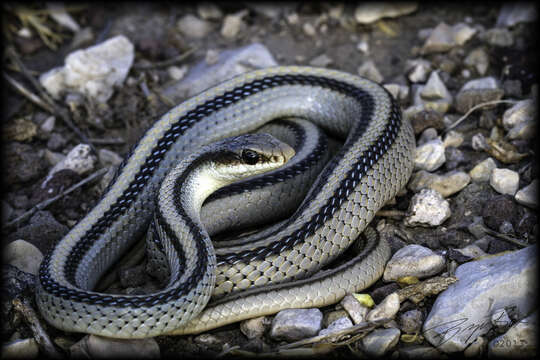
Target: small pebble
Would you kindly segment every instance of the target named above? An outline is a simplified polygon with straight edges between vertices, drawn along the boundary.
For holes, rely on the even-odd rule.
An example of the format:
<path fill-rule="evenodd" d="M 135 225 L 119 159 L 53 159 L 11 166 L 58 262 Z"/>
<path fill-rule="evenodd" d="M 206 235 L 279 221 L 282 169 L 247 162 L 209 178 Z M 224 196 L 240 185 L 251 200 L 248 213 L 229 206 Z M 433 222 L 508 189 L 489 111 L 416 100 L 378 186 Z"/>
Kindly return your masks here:
<path fill-rule="evenodd" d="M 363 305 L 353 296 L 353 295 L 349 294 L 344 297 L 340 303 L 347 312 L 356 325 L 364 321 L 368 312 L 369 312 L 369 308 Z"/>
<path fill-rule="evenodd" d="M 414 161 L 415 165 L 415 169 L 420 170 L 433 171 L 439 168 L 443 165 L 446 160 L 444 146 L 440 138 L 437 138 L 426 143 L 416 148 L 415 159 Z"/>
<path fill-rule="evenodd" d="M 387 264 L 384 273 L 383 278 L 385 282 L 394 281 L 407 276 L 411 276 L 419 278 L 419 279 L 432 276 L 437 274 L 444 270 L 446 266 L 446 262 L 444 257 L 435 253 L 430 249 L 420 245 L 412 244 L 404 247 L 397 251 L 392 257 Z"/>
<path fill-rule="evenodd" d="M 283 340 L 291 342 L 316 335 L 321 329 L 323 315 L 319 309 L 315 308 L 311 309 L 289 309 L 283 310 L 277 313 L 272 322 L 270 333 L 270 337 L 277 340 Z"/>
<path fill-rule="evenodd" d="M 375 357 L 380 357 L 386 354 L 396 346 L 399 340 L 401 333 L 399 329 L 393 328 L 386 329 L 378 329 L 374 330 L 366 336 L 362 338 L 362 348 L 366 353 L 367 355 Z"/>
<path fill-rule="evenodd" d="M 519 203 L 534 209 L 536 209 L 538 204 L 538 197 L 537 199 L 538 191 L 538 179 L 535 179 L 528 185 L 518 191 L 515 195 L 515 200 Z"/>
<path fill-rule="evenodd" d="M 378 83 L 381 83 L 384 79 L 382 75 L 372 60 L 369 60 L 365 62 L 358 68 L 358 74 L 371 80 Z"/>
<path fill-rule="evenodd" d="M 400 328 L 404 333 L 411 334 L 419 333 L 421 329 L 423 320 L 423 316 L 422 312 L 416 309 L 415 309 L 404 312 L 400 315 L 399 320 Z"/>
<path fill-rule="evenodd" d="M 469 171 L 469 175 L 474 182 L 484 182 L 489 181 L 492 171 L 497 168 L 495 161 L 490 157 L 489 157 L 476 165 L 474 168 Z"/>
<path fill-rule="evenodd" d="M 386 297 L 383 301 L 379 304 L 367 314 L 366 319 L 368 321 L 373 321 L 381 319 L 386 318 L 392 319 L 396 314 L 399 310 L 400 304 L 399 297 L 396 291 Z"/>
<path fill-rule="evenodd" d="M 267 328 L 270 323 L 270 319 L 265 316 L 255 318 L 246 320 L 240 323 L 240 330 L 248 339 L 261 338 L 265 332 Z"/>
<path fill-rule="evenodd" d="M 513 170 L 507 169 L 494 169 L 491 174 L 490 179 L 490 185 L 498 192 L 502 194 L 514 195 L 518 189 L 519 183 L 519 174 Z"/>
<path fill-rule="evenodd" d="M 35 275 L 37 275 L 39 271 L 39 267 L 43 258 L 43 255 L 37 247 L 23 240 L 15 240 L 3 248 L 3 261 L 16 267 L 20 270 Z"/>
<path fill-rule="evenodd" d="M 326 329 L 322 329 L 319 333 L 318 335 L 324 335 L 346 329 L 353 326 L 353 325 L 352 321 L 348 318 L 347 317 L 343 317 L 336 320 L 329 325 Z"/>
<path fill-rule="evenodd" d="M 462 144 L 464 140 L 464 135 L 459 132 L 452 130 L 451 130 L 446 133 L 443 142 L 444 147 L 458 147 Z"/>
<path fill-rule="evenodd" d="M 212 31 L 212 27 L 211 23 L 201 19 L 194 15 L 190 14 L 187 14 L 180 18 L 177 23 L 177 27 L 178 31 L 184 35 L 191 38 L 197 39 L 201 39 L 205 37 Z"/>
<path fill-rule="evenodd" d="M 440 193 L 432 189 L 422 189 L 419 193 L 414 195 L 409 206 L 409 211 L 412 215 L 405 218 L 405 224 L 408 226 L 437 226 L 441 224 L 450 217 L 451 213 L 450 207 L 448 201 L 446 201 Z"/>

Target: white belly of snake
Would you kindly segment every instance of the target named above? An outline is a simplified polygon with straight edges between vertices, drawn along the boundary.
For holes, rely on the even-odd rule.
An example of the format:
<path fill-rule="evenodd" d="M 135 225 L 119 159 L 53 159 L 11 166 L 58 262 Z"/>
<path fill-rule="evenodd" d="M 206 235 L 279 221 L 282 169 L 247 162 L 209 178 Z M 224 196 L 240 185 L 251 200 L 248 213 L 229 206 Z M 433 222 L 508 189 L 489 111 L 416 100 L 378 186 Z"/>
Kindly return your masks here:
<path fill-rule="evenodd" d="M 177 106 L 161 117 L 143 136 L 126 158 L 113 181 L 100 201 L 54 248 L 45 258 L 40 269 L 36 297 L 38 307 L 46 320 L 59 329 L 119 338 L 140 338 L 168 334 L 196 333 L 248 318 L 270 314 L 286 308 L 323 306 L 339 301 L 346 293 L 366 288 L 381 276 L 390 253 L 388 245 L 368 231 L 362 253 L 333 271 L 311 276 L 346 250 L 366 228 L 378 210 L 405 185 L 413 169 L 414 137 L 410 124 L 401 118 L 399 106 L 385 89 L 372 81 L 339 71 L 307 67 L 287 66 L 258 70 L 238 76 L 206 91 Z M 163 244 L 171 271 L 171 280 L 158 293 L 139 295 L 116 295 L 91 291 L 103 273 L 126 252 L 147 228 L 155 212 L 169 219 L 167 207 L 156 212 L 156 205 L 163 201 L 160 186 L 170 170 L 201 146 L 226 138 L 254 130 L 266 123 L 286 116 L 307 119 L 334 136 L 344 139 L 344 145 L 322 171 L 298 209 L 267 236 L 253 243 L 214 249 L 198 224 L 179 221 L 174 225 L 196 246 L 177 245 L 174 234 Z M 208 304 L 211 294 L 223 297 Z"/>

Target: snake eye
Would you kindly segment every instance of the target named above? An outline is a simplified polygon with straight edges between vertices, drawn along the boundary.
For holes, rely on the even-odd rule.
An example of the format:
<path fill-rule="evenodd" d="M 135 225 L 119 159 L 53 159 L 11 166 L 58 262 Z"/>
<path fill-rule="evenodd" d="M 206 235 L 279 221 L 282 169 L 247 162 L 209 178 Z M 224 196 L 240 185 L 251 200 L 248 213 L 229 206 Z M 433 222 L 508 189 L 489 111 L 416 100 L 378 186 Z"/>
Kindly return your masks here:
<path fill-rule="evenodd" d="M 253 165 L 257 163 L 258 162 L 260 157 L 258 153 L 255 151 L 248 149 L 244 149 L 246 150 L 243 150 L 241 155 L 244 162 L 249 165 Z"/>

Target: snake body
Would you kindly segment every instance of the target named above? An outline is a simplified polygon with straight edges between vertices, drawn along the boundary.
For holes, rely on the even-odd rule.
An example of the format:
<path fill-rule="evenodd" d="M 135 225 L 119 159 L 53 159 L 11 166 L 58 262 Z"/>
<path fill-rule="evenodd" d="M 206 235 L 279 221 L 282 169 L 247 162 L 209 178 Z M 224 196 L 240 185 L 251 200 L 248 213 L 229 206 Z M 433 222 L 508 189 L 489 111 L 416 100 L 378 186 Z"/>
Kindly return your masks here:
<path fill-rule="evenodd" d="M 376 212 L 406 184 L 413 168 L 414 137 L 409 123 L 401 119 L 399 106 L 385 89 L 372 81 L 334 70 L 290 66 L 263 69 L 241 75 L 208 90 L 170 110 L 145 133 L 121 166 L 114 181 L 95 208 L 66 235 L 45 258 L 40 269 L 36 299 L 42 315 L 55 326 L 62 329 L 125 338 L 199 332 L 241 319 L 275 312 L 285 308 L 319 306 L 337 301 L 349 291 L 357 291 L 368 286 L 381 276 L 389 253 L 388 244 L 368 235 L 362 255 L 332 272 L 306 278 L 337 257 L 364 231 Z M 215 287 L 212 293 L 217 300 L 202 310 L 207 299 L 202 295 L 197 281 L 207 276 L 205 272 L 214 255 L 201 245 L 179 260 L 169 260 L 171 279 L 167 288 L 154 294 L 136 295 L 109 295 L 91 291 L 103 272 L 122 255 L 145 230 L 155 212 L 156 194 L 168 171 L 202 145 L 253 130 L 274 119 L 290 116 L 308 119 L 335 136 L 345 140 L 344 145 L 325 167 L 298 209 L 267 236 L 252 243 L 215 249 Z M 188 264 L 197 264 L 188 280 L 181 277 Z M 179 311 L 176 295 L 183 295 Z M 186 296 L 185 288 L 196 289 Z M 173 252 L 169 244 L 165 249 L 168 254 Z"/>

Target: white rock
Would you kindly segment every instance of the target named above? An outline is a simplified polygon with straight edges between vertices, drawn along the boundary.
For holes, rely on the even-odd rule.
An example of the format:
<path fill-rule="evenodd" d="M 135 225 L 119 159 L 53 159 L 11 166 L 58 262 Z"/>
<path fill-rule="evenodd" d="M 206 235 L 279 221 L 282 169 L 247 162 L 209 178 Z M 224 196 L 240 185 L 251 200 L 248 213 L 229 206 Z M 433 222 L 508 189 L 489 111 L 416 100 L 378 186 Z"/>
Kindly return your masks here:
<path fill-rule="evenodd" d="M 333 59 L 324 53 L 312 59 L 309 63 L 309 65 L 317 67 L 326 67 L 329 65 L 333 63 Z"/>
<path fill-rule="evenodd" d="M 464 44 L 471 38 L 476 34 L 477 30 L 476 28 L 471 27 L 464 23 L 457 23 L 452 27 L 453 35 L 454 42 L 458 45 L 462 45 Z"/>
<path fill-rule="evenodd" d="M 471 80 L 470 80 L 464 84 L 460 90 L 460 92 L 462 92 L 466 90 L 470 90 L 474 89 L 478 90 L 483 89 L 499 89 L 500 87 L 499 82 L 494 77 L 488 76 L 490 77 L 484 77 Z"/>
<path fill-rule="evenodd" d="M 393 328 L 386 329 L 377 329 L 362 338 L 362 348 L 366 353 L 367 355 L 375 357 L 380 357 L 387 353 L 396 346 L 399 340 L 401 333 L 399 329 Z"/>
<path fill-rule="evenodd" d="M 305 34 L 311 37 L 315 37 L 317 34 L 316 28 L 311 24 L 311 23 L 307 22 L 303 24 L 302 28 Z"/>
<path fill-rule="evenodd" d="M 432 71 L 428 80 L 426 84 L 419 93 L 423 99 L 432 100 L 443 99 L 451 96 L 438 74 L 438 71 Z"/>
<path fill-rule="evenodd" d="M 393 318 L 399 310 L 400 306 L 399 295 L 395 292 L 385 297 L 385 299 L 367 314 L 366 319 L 368 321 L 372 321 L 379 320 L 385 318 Z"/>
<path fill-rule="evenodd" d="M 223 14 L 220 8 L 216 5 L 212 3 L 201 3 L 197 4 L 197 12 L 199 16 L 203 19 L 208 20 L 218 20 L 222 18 Z"/>
<path fill-rule="evenodd" d="M 475 182 L 484 182 L 489 181 L 492 171 L 497 167 L 495 162 L 490 156 L 488 158 L 479 163 L 473 168 L 469 172 L 471 179 Z"/>
<path fill-rule="evenodd" d="M 54 68 L 40 76 L 41 85 L 54 97 L 59 99 L 63 92 L 74 91 L 82 93 L 101 102 L 105 102 L 112 96 L 115 86 L 120 86 L 126 78 L 134 59 L 134 46 L 125 36 L 119 35 L 97 45 L 71 53 L 65 58 L 65 67 Z"/>
<path fill-rule="evenodd" d="M 416 148 L 414 164 L 415 164 L 415 169 L 418 170 L 434 171 L 443 165 L 446 160 L 444 146 L 440 138 L 437 138 L 422 145 Z"/>
<path fill-rule="evenodd" d="M 228 39 L 233 39 L 237 37 L 241 30 L 242 30 L 247 26 L 242 19 L 247 15 L 248 11 L 246 9 L 235 14 L 230 14 L 225 16 L 221 30 L 221 35 Z"/>
<path fill-rule="evenodd" d="M 340 303 L 350 316 L 353 320 L 356 325 L 366 320 L 366 316 L 370 309 L 362 304 L 352 295 L 348 294 L 342 299 Z"/>
<path fill-rule="evenodd" d="M 441 22 L 435 27 L 426 40 L 422 48 L 422 54 L 428 54 L 441 52 L 445 52 L 458 45 L 462 45 L 472 37 L 476 33 L 476 29 L 470 27 L 463 23 L 458 23 L 452 26 L 450 26 L 443 22 Z"/>
<path fill-rule="evenodd" d="M 502 194 L 508 194 L 513 196 L 518 189 L 519 183 L 519 174 L 513 170 L 507 169 L 494 169 L 491 174 L 490 179 L 490 185 L 498 192 Z"/>
<path fill-rule="evenodd" d="M 387 264 L 383 276 L 384 281 L 394 281 L 406 276 L 413 276 L 421 279 L 427 277 L 435 275 L 441 272 L 446 266 L 446 262 L 444 257 L 434 252 L 430 249 L 416 244 L 411 244 L 399 249 L 392 257 Z"/>
<path fill-rule="evenodd" d="M 342 317 L 332 322 L 326 329 L 322 329 L 319 333 L 318 335 L 324 335 L 342 330 L 346 329 L 353 326 L 353 325 L 352 321 L 348 318 L 346 317 Z"/>
<path fill-rule="evenodd" d="M 417 147 L 422 145 L 430 141 L 437 139 L 438 135 L 437 131 L 435 128 L 429 127 L 431 128 L 426 128 L 421 134 L 417 141 Z"/>
<path fill-rule="evenodd" d="M 215 85 L 233 77 L 251 70 L 278 65 L 273 56 L 265 46 L 259 43 L 254 43 L 247 46 L 236 49 L 224 51 L 220 53 L 217 63 L 210 65 L 203 61 L 192 67 L 186 76 L 181 81 L 168 86 L 162 90 L 163 94 L 174 101 L 180 101 L 195 95 Z"/>
<path fill-rule="evenodd" d="M 201 39 L 207 36 L 212 30 L 212 24 L 206 21 L 201 19 L 194 15 L 190 14 L 186 14 L 179 19 L 176 25 L 178 30 L 184 35 L 191 38 L 197 39 Z"/>
<path fill-rule="evenodd" d="M 187 73 L 189 69 L 188 65 L 184 65 L 180 67 L 176 66 L 170 66 L 167 70 L 168 73 L 171 78 L 172 79 L 177 81 L 182 79 Z"/>
<path fill-rule="evenodd" d="M 450 147 L 458 147 L 462 144 L 464 140 L 464 135 L 459 132 L 453 130 L 449 130 L 446 134 L 443 141 L 443 145 L 445 148 Z"/>
<path fill-rule="evenodd" d="M 509 130 L 522 123 L 534 121 L 537 113 L 535 101 L 528 99 L 526 100 L 520 101 L 504 112 L 502 121 L 504 129 Z"/>
<path fill-rule="evenodd" d="M 531 120 L 526 122 L 518 124 L 508 131 L 507 138 L 511 140 L 520 139 L 524 140 L 528 140 L 532 139 L 536 136 L 537 124 L 535 120 Z"/>
<path fill-rule="evenodd" d="M 406 64 L 406 69 L 407 75 L 410 81 L 414 83 L 425 82 L 430 71 L 432 66 L 430 62 L 424 59 L 415 59 L 411 60 L 408 60 Z"/>
<path fill-rule="evenodd" d="M 451 213 L 450 207 L 448 201 L 445 200 L 440 193 L 435 190 L 429 189 L 423 189 L 411 199 L 411 203 L 409 207 L 409 211 L 412 215 L 405 218 L 405 224 L 408 226 L 437 226 L 441 224 L 450 217 Z"/>
<path fill-rule="evenodd" d="M 453 352 L 462 351 L 478 337 L 488 332 L 491 327 L 491 315 L 492 309 L 512 307 L 520 314 L 527 314 L 535 307 L 537 286 L 536 281 L 536 245 L 521 250 L 506 254 L 466 263 L 457 267 L 455 275 L 459 280 L 438 296 L 423 326 L 423 334 L 428 341 L 442 351 L 447 352 Z"/>
<path fill-rule="evenodd" d="M 285 340 L 291 342 L 316 335 L 321 329 L 323 316 L 321 311 L 315 307 L 311 309 L 289 309 L 283 310 L 277 313 L 272 322 L 270 333 L 270 336 L 275 339 Z"/>
<path fill-rule="evenodd" d="M 39 267 L 43 258 L 43 255 L 37 247 L 26 241 L 22 240 L 17 240 L 9 243 L 3 250 L 3 260 L 7 263 L 16 267 L 20 270 L 35 275 L 37 275 L 39 271 Z"/>
<path fill-rule="evenodd" d="M 373 61 L 369 60 L 365 62 L 358 68 L 358 74 L 371 80 L 378 83 L 382 82 L 384 78 L 383 77 Z"/>
<path fill-rule="evenodd" d="M 405 85 L 403 85 L 392 83 L 388 83 L 390 84 L 384 84 L 383 86 L 391 93 L 394 98 L 399 100 L 404 101 L 408 98 L 409 94 L 409 87 Z"/>
<path fill-rule="evenodd" d="M 355 18 L 358 23 L 363 24 L 369 24 L 386 17 L 397 17 L 415 12 L 419 5 L 415 2 L 392 3 L 388 2 L 389 3 L 365 3 L 358 5 L 355 11 Z"/>
<path fill-rule="evenodd" d="M 520 190 L 515 194 L 515 200 L 519 203 L 526 206 L 533 208 L 537 208 L 538 202 L 538 197 L 537 199 L 538 191 L 538 179 L 534 179 L 531 183 Z"/>
<path fill-rule="evenodd" d="M 49 11 L 49 15 L 60 25 L 70 30 L 75 33 L 80 32 L 80 26 L 66 10 L 63 5 L 56 3 L 48 3 L 47 7 Z"/>
<path fill-rule="evenodd" d="M 464 64 L 471 68 L 475 68 L 479 75 L 484 76 L 486 73 L 489 66 L 489 56 L 483 48 L 477 48 L 469 53 L 464 60 Z"/>
<path fill-rule="evenodd" d="M 488 344 L 488 357 L 512 358 L 516 357 L 523 358 L 534 358 L 537 353 L 537 329 L 538 327 L 537 314 L 536 310 L 534 313 L 520 321 L 510 328 L 505 334 L 495 338 Z"/>

